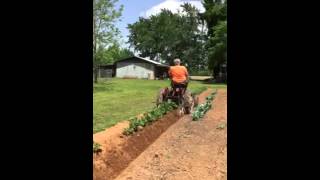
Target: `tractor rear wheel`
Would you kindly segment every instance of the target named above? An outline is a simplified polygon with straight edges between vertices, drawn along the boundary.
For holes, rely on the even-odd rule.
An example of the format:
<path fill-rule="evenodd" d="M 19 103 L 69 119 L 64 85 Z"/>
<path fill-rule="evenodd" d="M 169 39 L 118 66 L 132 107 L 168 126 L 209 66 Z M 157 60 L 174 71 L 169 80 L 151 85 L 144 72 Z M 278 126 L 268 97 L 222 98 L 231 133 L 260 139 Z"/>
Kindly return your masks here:
<path fill-rule="evenodd" d="M 191 112 L 191 107 L 185 107 L 185 114 L 190 114 Z"/>

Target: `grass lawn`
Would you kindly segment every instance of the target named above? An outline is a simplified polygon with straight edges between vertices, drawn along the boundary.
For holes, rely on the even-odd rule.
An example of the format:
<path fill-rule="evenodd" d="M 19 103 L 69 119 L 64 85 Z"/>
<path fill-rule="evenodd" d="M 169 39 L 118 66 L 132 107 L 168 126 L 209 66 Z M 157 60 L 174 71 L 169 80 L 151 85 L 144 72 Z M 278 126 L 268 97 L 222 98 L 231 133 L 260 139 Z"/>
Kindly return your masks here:
<path fill-rule="evenodd" d="M 94 85 L 93 102 L 93 129 L 94 133 L 101 131 L 115 124 L 120 121 L 125 120 L 152 109 L 155 105 L 156 96 L 161 88 L 171 85 L 169 81 L 151 80 L 125 79 L 118 79 L 114 78 L 106 80 L 100 79 L 99 83 Z M 189 84 L 188 89 L 196 93 L 200 93 L 208 87 L 215 88 L 225 88 L 227 85 L 210 85 L 195 81 L 191 81 Z"/>

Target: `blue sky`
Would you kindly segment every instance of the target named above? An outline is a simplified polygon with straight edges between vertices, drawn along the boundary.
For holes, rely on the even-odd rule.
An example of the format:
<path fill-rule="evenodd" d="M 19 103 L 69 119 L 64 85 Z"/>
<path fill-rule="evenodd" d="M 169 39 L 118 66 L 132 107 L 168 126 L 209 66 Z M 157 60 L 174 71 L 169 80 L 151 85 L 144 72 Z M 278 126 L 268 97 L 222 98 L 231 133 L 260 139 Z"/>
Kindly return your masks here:
<path fill-rule="evenodd" d="M 129 33 L 129 32 L 127 28 L 127 24 L 131 24 L 139 20 L 139 16 L 147 17 L 151 15 L 153 15 L 159 12 L 163 8 L 165 8 L 171 10 L 172 12 L 176 12 L 180 7 L 179 6 L 184 2 L 188 2 L 196 6 L 200 11 L 203 10 L 202 4 L 201 4 L 200 0 L 119 0 L 116 5 L 116 8 L 120 7 L 120 5 L 124 5 L 124 9 L 122 13 L 121 20 L 121 21 L 116 23 L 116 25 L 119 29 L 121 32 L 122 37 L 120 43 L 122 47 L 129 47 L 128 43 L 125 42 L 128 41 L 127 35 L 128 37 Z"/>
<path fill-rule="evenodd" d="M 124 9 L 122 13 L 121 19 L 122 20 L 115 25 L 119 28 L 120 32 L 121 30 L 122 39 L 123 43 L 122 41 L 121 43 L 123 47 L 127 47 L 129 45 L 124 45 L 126 44 L 125 41 L 127 41 L 127 36 L 129 33 L 128 29 L 126 28 L 127 26 L 127 24 L 131 24 L 137 21 L 138 21 L 139 16 L 144 12 L 156 5 L 162 2 L 164 0 L 119 0 L 117 4 L 117 6 L 118 8 L 121 4 L 124 5 Z"/>

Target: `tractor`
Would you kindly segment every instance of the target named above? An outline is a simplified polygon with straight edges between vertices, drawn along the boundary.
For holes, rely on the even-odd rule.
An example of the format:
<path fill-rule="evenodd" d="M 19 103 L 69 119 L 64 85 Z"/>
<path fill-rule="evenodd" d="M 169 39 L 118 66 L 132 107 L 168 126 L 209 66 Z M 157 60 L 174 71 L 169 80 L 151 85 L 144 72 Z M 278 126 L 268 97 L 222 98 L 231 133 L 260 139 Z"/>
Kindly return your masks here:
<path fill-rule="evenodd" d="M 156 102 L 157 106 L 161 104 L 163 102 L 173 102 L 177 104 L 178 108 L 178 115 L 181 116 L 185 114 L 190 114 L 193 110 L 194 107 L 198 105 L 198 97 L 196 96 L 188 90 L 186 89 L 186 85 L 175 85 L 172 87 L 166 87 L 160 90 L 159 94 L 158 94 Z"/>

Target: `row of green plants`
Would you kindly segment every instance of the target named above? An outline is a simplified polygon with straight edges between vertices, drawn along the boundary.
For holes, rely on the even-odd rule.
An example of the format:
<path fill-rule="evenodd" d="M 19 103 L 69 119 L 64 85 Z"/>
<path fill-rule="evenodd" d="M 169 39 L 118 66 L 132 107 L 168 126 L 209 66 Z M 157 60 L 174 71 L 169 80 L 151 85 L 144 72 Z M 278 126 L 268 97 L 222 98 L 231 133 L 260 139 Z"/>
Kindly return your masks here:
<path fill-rule="evenodd" d="M 138 117 L 131 118 L 129 121 L 130 123 L 128 128 L 124 129 L 123 135 L 128 135 L 132 134 L 137 131 L 141 128 L 145 127 L 146 125 L 150 124 L 155 121 L 162 117 L 169 112 L 177 108 L 177 105 L 173 102 L 164 102 L 150 111 L 143 114 L 143 116 L 138 118 Z"/>
<path fill-rule="evenodd" d="M 133 134 L 133 133 L 138 131 L 139 129 L 144 127 L 159 119 L 169 112 L 177 108 L 177 105 L 173 102 L 164 102 L 150 111 L 143 114 L 143 116 L 139 117 L 130 118 L 129 122 L 129 127 L 124 130 L 122 134 L 127 135 Z M 206 98 L 206 102 L 197 106 L 192 114 L 192 119 L 195 121 L 201 119 L 209 109 L 211 109 L 212 105 L 212 101 L 215 97 L 217 90 L 210 95 Z M 101 145 L 95 142 L 93 142 L 93 152 L 96 153 L 101 151 Z"/>
<path fill-rule="evenodd" d="M 213 100 L 215 96 L 217 91 L 216 91 L 212 93 L 207 97 L 206 98 L 206 102 L 201 104 L 196 107 L 192 114 L 192 120 L 195 121 L 200 120 L 203 116 L 204 118 L 204 116 L 209 109 L 211 109 L 212 105 L 212 100 Z"/>
<path fill-rule="evenodd" d="M 128 135 L 132 134 L 137 131 L 138 131 L 139 128 L 142 128 L 149 124 L 150 124 L 155 121 L 162 117 L 169 112 L 177 108 L 177 105 L 173 102 L 164 102 L 150 111 L 143 114 L 143 116 L 139 118 L 135 117 L 130 119 L 129 121 L 130 121 L 129 127 L 124 130 L 123 134 Z M 93 151 L 94 153 L 98 153 L 102 151 L 101 146 L 99 143 L 93 142 Z"/>

